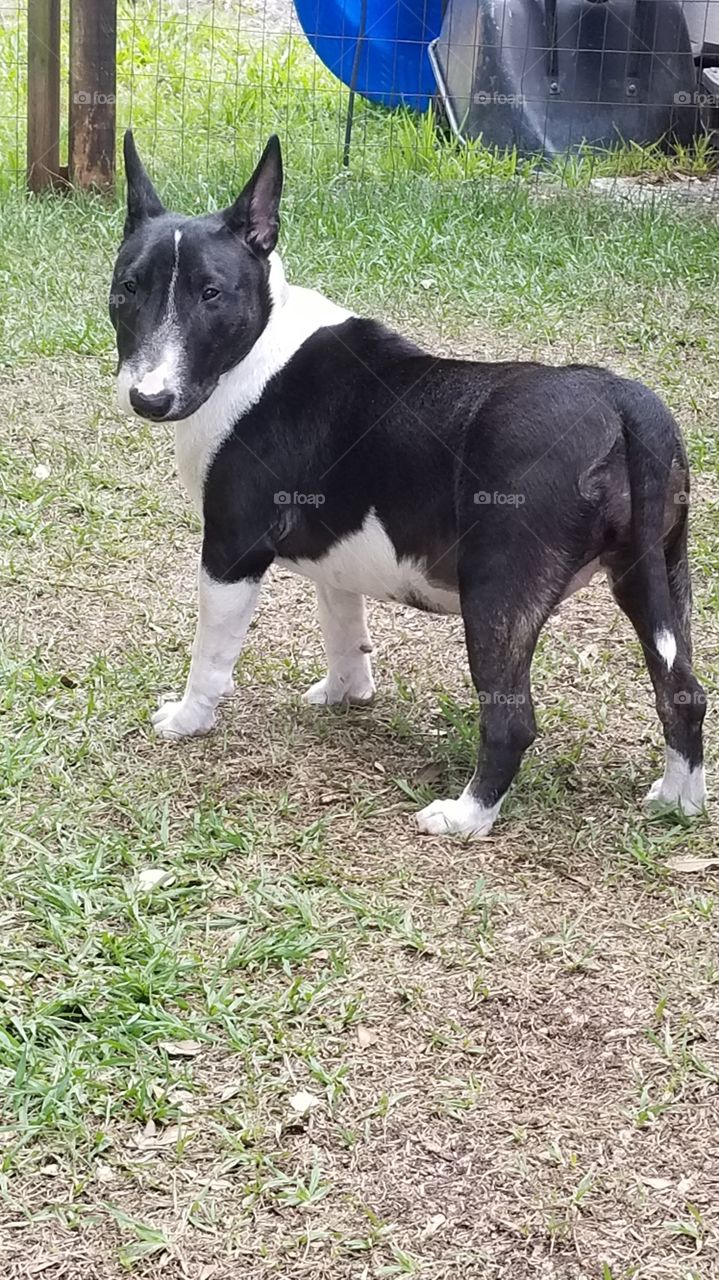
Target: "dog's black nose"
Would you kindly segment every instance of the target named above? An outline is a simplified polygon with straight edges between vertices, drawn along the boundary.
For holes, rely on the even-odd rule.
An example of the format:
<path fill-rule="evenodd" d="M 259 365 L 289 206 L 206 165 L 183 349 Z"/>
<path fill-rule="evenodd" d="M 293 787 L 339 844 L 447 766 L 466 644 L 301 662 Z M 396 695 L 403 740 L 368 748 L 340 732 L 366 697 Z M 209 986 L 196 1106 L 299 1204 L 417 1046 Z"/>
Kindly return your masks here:
<path fill-rule="evenodd" d="M 171 411 L 174 403 L 174 395 L 168 391 L 164 391 L 151 395 L 143 395 L 135 388 L 131 388 L 129 395 L 130 401 L 134 409 L 140 416 L 153 420 L 161 420 L 167 417 Z"/>

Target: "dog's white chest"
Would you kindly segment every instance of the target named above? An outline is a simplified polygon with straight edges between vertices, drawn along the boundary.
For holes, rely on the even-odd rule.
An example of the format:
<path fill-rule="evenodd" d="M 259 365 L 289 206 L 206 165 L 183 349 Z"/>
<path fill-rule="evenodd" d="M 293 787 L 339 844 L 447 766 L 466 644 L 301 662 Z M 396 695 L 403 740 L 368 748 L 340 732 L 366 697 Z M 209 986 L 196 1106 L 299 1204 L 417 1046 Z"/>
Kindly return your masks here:
<path fill-rule="evenodd" d="M 279 564 L 321 585 L 368 596 L 376 600 L 402 602 L 437 613 L 460 613 L 459 595 L 449 589 L 434 585 L 422 563 L 409 558 L 398 558 L 393 544 L 375 512 L 370 510 L 360 530 L 339 541 L 320 559 L 278 560 Z"/>
<path fill-rule="evenodd" d="M 286 285 L 280 260 L 274 253 L 271 258 L 270 286 L 273 308 L 266 328 L 245 358 L 220 378 L 216 388 L 202 406 L 193 415 L 176 423 L 175 440 L 176 461 L 180 478 L 198 511 L 202 512 L 205 480 L 214 457 L 240 418 L 259 402 L 268 383 L 292 358 L 306 341 L 320 329 L 341 324 L 352 314 L 315 291 Z M 254 456 L 249 448 L 248 461 Z"/>
<path fill-rule="evenodd" d="M 196 509 L 202 514 L 204 483 L 209 463 L 217 447 L 218 439 L 214 434 L 194 428 L 190 420 L 176 424 L 175 434 L 175 450 L 177 469 L 182 483 Z"/>

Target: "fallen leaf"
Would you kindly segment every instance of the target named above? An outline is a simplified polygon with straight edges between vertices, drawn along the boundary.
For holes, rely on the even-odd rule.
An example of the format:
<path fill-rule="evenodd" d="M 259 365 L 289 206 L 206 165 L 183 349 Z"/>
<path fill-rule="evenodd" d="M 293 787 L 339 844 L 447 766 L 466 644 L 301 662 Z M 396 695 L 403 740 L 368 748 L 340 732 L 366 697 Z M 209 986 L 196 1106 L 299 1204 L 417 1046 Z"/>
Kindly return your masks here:
<path fill-rule="evenodd" d="M 40 1172 L 43 1176 L 52 1177 L 56 1177 L 61 1173 L 60 1166 L 53 1162 L 49 1162 L 40 1167 Z"/>
<path fill-rule="evenodd" d="M 174 882 L 175 877 L 172 872 L 165 869 L 157 868 L 146 868 L 139 871 L 137 878 L 137 883 L 140 890 L 147 892 L 159 887 L 167 887 Z"/>
<path fill-rule="evenodd" d="M 182 1137 L 182 1131 L 179 1125 L 172 1125 L 161 1131 L 156 1140 L 159 1141 L 160 1145 L 166 1146 L 173 1145 Z"/>
<path fill-rule="evenodd" d="M 114 1181 L 115 1174 L 112 1168 L 104 1162 L 98 1162 L 95 1166 L 94 1172 L 95 1180 L 101 1183 L 108 1183 Z"/>
<path fill-rule="evenodd" d="M 308 1113 L 316 1107 L 320 1105 L 321 1099 L 315 1095 L 306 1091 L 300 1091 L 289 1099 L 289 1106 L 299 1115 L 304 1115 Z"/>
<path fill-rule="evenodd" d="M 39 480 L 44 480 L 48 479 L 51 473 L 50 467 L 41 463 L 34 467 L 33 476 Z"/>
<path fill-rule="evenodd" d="M 435 1234 L 446 1224 L 447 1220 L 445 1215 L 439 1213 L 430 1217 L 421 1233 L 421 1237 L 425 1239 Z"/>
<path fill-rule="evenodd" d="M 360 1049 L 365 1049 L 378 1043 L 379 1037 L 378 1033 L 363 1025 L 359 1025 L 357 1029 L 357 1037 Z"/>
<path fill-rule="evenodd" d="M 664 1178 L 660 1177 L 656 1178 L 652 1177 L 643 1177 L 642 1180 L 646 1185 L 655 1190 L 666 1190 L 672 1186 L 672 1180 L 669 1178 Z"/>
<path fill-rule="evenodd" d="M 419 783 L 432 784 L 440 781 L 444 773 L 444 767 L 440 764 L 436 762 L 430 762 L 419 769 L 416 774 L 416 781 Z"/>
<path fill-rule="evenodd" d="M 684 1196 L 693 1187 L 695 1180 L 695 1176 L 692 1175 L 682 1178 L 677 1185 L 677 1190 L 680 1195 Z"/>
<path fill-rule="evenodd" d="M 190 1058 L 195 1057 L 202 1051 L 203 1046 L 199 1042 L 190 1039 L 182 1040 L 160 1041 L 159 1046 L 171 1057 L 186 1057 Z"/>
<path fill-rule="evenodd" d="M 179 1125 L 172 1125 L 158 1132 L 153 1122 L 148 1122 L 144 1130 L 133 1139 L 134 1145 L 141 1149 L 160 1148 L 175 1145 L 184 1134 Z"/>
<path fill-rule="evenodd" d="M 693 855 L 678 855 L 667 859 L 665 864 L 669 870 L 681 872 L 699 872 L 708 870 L 714 867 L 719 867 L 719 857 L 712 857 L 704 858 Z"/>
<path fill-rule="evenodd" d="M 186 1117 L 195 1113 L 198 1109 L 198 1101 L 196 1095 L 188 1090 L 180 1088 L 171 1088 L 167 1094 L 167 1098 L 170 1103 L 178 1108 L 181 1115 Z"/>
<path fill-rule="evenodd" d="M 219 1099 L 220 1102 L 226 1102 L 239 1094 L 241 1090 L 241 1086 L 236 1084 L 232 1085 L 229 1085 L 224 1088 L 220 1094 Z"/>

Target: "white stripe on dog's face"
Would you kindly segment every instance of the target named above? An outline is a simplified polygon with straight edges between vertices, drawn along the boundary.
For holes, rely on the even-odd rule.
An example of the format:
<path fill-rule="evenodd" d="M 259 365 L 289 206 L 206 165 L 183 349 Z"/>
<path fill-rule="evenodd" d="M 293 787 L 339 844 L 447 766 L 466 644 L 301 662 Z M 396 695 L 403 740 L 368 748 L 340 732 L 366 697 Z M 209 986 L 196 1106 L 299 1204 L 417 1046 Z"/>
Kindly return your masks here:
<path fill-rule="evenodd" d="M 166 318 L 168 323 L 172 323 L 177 321 L 177 313 L 175 297 L 177 280 L 179 269 L 179 248 L 182 237 L 182 230 L 176 229 L 174 235 L 174 242 L 175 246 L 172 272 L 168 294 L 168 298 Z"/>
<path fill-rule="evenodd" d="M 179 270 L 179 251 L 183 232 L 177 228 L 174 233 L 174 256 L 163 320 L 152 340 L 151 349 L 137 352 L 131 361 L 124 362 L 117 375 L 117 390 L 120 407 L 127 413 L 134 414 L 135 410 L 130 400 L 130 391 L 134 389 L 142 396 L 152 396 L 167 391 L 177 394 L 183 365 L 182 341 L 176 306 L 176 288 Z"/>

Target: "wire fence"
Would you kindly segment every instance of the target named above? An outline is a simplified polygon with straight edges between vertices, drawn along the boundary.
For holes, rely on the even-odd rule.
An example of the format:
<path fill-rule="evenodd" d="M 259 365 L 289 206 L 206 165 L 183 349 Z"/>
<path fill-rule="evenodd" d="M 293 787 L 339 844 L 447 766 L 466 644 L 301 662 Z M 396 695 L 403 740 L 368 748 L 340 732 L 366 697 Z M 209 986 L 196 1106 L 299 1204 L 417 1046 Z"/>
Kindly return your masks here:
<path fill-rule="evenodd" d="M 420 173 L 435 179 L 549 177 L 568 185 L 621 178 L 689 178 L 705 199 L 715 194 L 715 134 L 719 113 L 719 0 L 380 0 L 144 0 L 118 0 L 111 94 L 67 78 L 73 0 L 44 0 L 58 9 L 59 174 L 62 179 L 73 128 L 96 127 L 104 109 L 111 109 L 113 128 L 134 127 L 146 156 L 158 170 L 201 180 L 241 171 L 273 130 L 281 135 L 289 163 L 316 182 L 348 167 L 360 177 L 386 179 Z M 42 12 L 44 1 L 0 2 L 0 151 L 3 186 L 22 186 L 26 178 L 28 99 L 28 14 Z M 36 130 L 47 130 L 47 109 L 36 104 Z"/>

